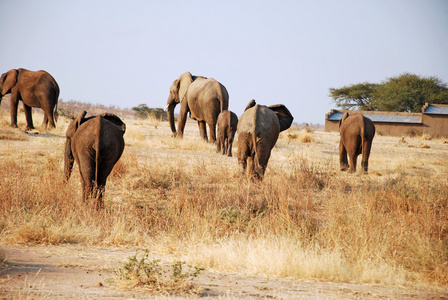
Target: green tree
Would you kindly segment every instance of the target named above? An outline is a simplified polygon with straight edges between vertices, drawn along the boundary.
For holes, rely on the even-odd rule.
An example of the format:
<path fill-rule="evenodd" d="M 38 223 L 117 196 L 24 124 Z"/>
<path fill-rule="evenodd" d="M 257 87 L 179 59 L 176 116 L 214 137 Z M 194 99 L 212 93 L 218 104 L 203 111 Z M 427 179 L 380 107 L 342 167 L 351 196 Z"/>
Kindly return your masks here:
<path fill-rule="evenodd" d="M 405 112 L 420 112 L 425 103 L 448 104 L 448 87 L 438 77 L 420 77 L 416 75 L 408 73 L 405 73 L 397 77 L 392 78 L 380 85 L 374 96 L 374 102 L 376 102 L 378 110 Z"/>
<path fill-rule="evenodd" d="M 343 87 L 338 89 L 330 88 L 330 95 L 333 99 L 338 107 L 348 110 L 351 109 L 355 109 L 366 110 L 370 111 L 375 109 L 372 102 L 372 97 L 377 92 L 378 84 L 369 83 L 365 82 Z"/>
<path fill-rule="evenodd" d="M 385 81 L 379 84 L 365 83 L 361 83 L 343 87 L 338 89 L 330 88 L 330 94 L 337 106 L 343 109 L 357 109 L 371 111 L 377 110 L 405 112 L 420 112 L 422 107 L 425 103 L 448 104 L 448 86 L 436 77 L 421 77 L 409 73 L 405 73 L 396 77 L 392 77 Z"/>
<path fill-rule="evenodd" d="M 139 118 L 147 118 L 151 117 L 163 121 L 167 120 L 167 113 L 161 108 L 150 108 L 145 104 L 140 104 L 137 106 L 132 108 L 137 114 Z"/>

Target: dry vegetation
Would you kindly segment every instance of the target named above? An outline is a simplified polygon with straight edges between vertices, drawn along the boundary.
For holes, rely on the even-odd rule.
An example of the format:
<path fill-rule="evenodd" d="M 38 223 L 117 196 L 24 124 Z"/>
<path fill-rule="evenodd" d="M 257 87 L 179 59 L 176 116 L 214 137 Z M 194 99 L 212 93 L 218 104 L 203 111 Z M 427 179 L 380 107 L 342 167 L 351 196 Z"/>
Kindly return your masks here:
<path fill-rule="evenodd" d="M 49 133 L 27 134 L 7 128 L 10 113 L 0 109 L 0 215 L 0 244 L 30 244 L 133 245 L 156 252 L 174 254 L 191 265 L 214 269 L 240 271 L 250 274 L 341 282 L 362 282 L 446 289 L 448 285 L 448 145 L 441 140 L 376 136 L 373 143 L 369 175 L 350 174 L 338 172 L 338 133 L 292 129 L 282 133 L 274 150 L 263 183 L 252 182 L 240 176 L 236 158 L 230 158 L 215 153 L 215 146 L 199 140 L 196 123 L 187 123 L 185 139 L 171 139 L 168 123 L 123 117 L 127 125 L 125 152 L 108 180 L 105 196 L 105 209 L 97 212 L 91 204 L 81 202 L 81 190 L 77 165 L 69 182 L 65 183 L 63 177 L 64 134 L 69 121 L 60 117 L 56 130 Z M 42 121 L 41 115 L 34 113 L 36 125 Z M 25 127 L 23 118 L 18 127 Z"/>

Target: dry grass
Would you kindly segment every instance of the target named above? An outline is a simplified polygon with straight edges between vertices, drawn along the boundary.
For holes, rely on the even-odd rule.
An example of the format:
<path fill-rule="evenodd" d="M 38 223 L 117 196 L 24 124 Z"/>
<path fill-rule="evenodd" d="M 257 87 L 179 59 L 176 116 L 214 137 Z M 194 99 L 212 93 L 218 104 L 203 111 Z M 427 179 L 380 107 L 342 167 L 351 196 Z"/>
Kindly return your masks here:
<path fill-rule="evenodd" d="M 263 183 L 252 182 L 240 177 L 236 159 L 216 154 L 214 146 L 200 140 L 196 123 L 187 123 L 185 139 L 171 139 L 168 123 L 160 122 L 156 126 L 150 121 L 124 119 L 127 125 L 125 153 L 109 178 L 106 189 L 104 210 L 96 211 L 93 204 L 82 203 L 77 165 L 68 184 L 63 181 L 64 132 L 68 123 L 61 120 L 56 130 L 50 134 L 27 135 L 25 140 L 6 139 L 0 143 L 0 167 L 2 171 L 0 209 L 0 244 L 51 244 L 74 243 L 90 245 L 136 245 L 155 251 L 172 254 L 193 265 L 211 268 L 274 276 L 350 282 L 362 282 L 448 288 L 448 181 L 446 174 L 448 163 L 446 145 L 440 140 L 423 140 L 428 147 L 419 147 L 423 139 L 406 138 L 406 144 L 399 143 L 400 138 L 376 136 L 372 151 L 369 176 L 338 172 L 338 133 L 308 132 L 313 142 L 305 143 L 282 134 L 272 154 Z"/>

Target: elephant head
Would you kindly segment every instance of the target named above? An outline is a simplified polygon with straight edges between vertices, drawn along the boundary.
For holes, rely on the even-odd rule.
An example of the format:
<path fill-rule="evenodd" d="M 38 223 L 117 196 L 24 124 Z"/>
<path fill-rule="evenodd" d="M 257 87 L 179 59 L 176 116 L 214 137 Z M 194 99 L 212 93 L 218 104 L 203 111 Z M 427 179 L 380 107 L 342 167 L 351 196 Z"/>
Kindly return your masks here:
<path fill-rule="evenodd" d="M 345 112 L 339 121 L 339 128 L 341 127 L 342 123 L 346 120 L 349 115 L 349 113 L 347 112 Z"/>
<path fill-rule="evenodd" d="M 84 118 L 87 113 L 86 111 L 82 111 L 69 125 L 66 132 L 65 158 L 64 174 L 67 181 L 70 177 L 74 162 L 74 158 L 71 147 L 71 140 L 79 126 L 85 121 L 85 118 Z"/>
<path fill-rule="evenodd" d="M 206 79 L 206 77 L 200 76 L 193 76 L 190 72 L 186 72 L 181 74 L 179 78 L 174 80 L 170 88 L 170 93 L 167 101 L 167 105 L 165 109 L 168 113 L 168 118 L 170 126 L 174 136 L 176 136 L 176 128 L 174 122 L 174 110 L 177 104 L 182 102 L 192 82 L 198 78 Z"/>
<path fill-rule="evenodd" d="M 2 74 L 0 78 L 0 102 L 1 104 L 2 97 L 10 92 L 12 88 L 16 85 L 18 76 L 18 70 L 14 69 Z"/>
<path fill-rule="evenodd" d="M 176 135 L 176 128 L 174 122 L 174 110 L 177 104 L 179 104 L 183 99 L 190 85 L 194 81 L 193 77 L 190 72 L 186 72 L 181 75 L 178 79 L 174 80 L 170 88 L 170 93 L 167 101 L 167 105 L 165 109 L 168 113 L 169 124 L 174 136 Z"/>

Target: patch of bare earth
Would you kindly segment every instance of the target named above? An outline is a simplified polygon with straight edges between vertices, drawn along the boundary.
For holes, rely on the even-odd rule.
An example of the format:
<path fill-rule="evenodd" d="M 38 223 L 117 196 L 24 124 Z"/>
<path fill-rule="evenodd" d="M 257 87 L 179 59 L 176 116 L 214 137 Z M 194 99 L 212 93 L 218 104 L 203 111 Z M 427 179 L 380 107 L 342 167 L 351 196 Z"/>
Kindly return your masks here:
<path fill-rule="evenodd" d="M 0 294 L 2 299 L 67 299 L 127 299 L 131 298 L 142 299 L 154 298 L 165 299 L 180 299 L 199 296 L 190 295 L 174 296 L 155 294 L 145 290 L 124 290 L 117 287 L 117 270 L 123 266 L 129 258 L 136 253 L 137 248 L 99 247 L 86 247 L 69 245 L 67 246 L 8 246 L 3 249 L 8 263 L 2 268 L 0 275 Z M 379 285 L 324 282 L 282 279 L 258 276 L 249 276 L 242 274 L 205 270 L 199 276 L 190 280 L 203 291 L 201 297 L 231 299 L 448 299 L 448 294 L 415 290 L 407 288 L 393 287 Z M 165 255 L 151 254 L 150 259 L 160 259 L 163 263 L 167 263 L 173 259 Z"/>

